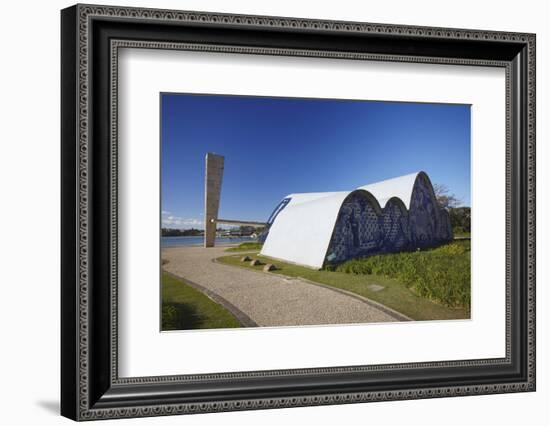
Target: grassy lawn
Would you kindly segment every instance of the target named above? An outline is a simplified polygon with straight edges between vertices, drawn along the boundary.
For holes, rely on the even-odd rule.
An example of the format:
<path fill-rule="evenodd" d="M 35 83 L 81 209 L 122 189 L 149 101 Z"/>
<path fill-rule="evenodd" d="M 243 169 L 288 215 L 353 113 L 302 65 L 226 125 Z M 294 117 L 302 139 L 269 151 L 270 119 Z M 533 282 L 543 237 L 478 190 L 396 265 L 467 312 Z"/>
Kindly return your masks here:
<path fill-rule="evenodd" d="M 276 265 L 278 269 L 271 273 L 294 277 L 301 277 L 316 282 L 345 290 L 358 294 L 385 305 L 415 320 L 437 320 L 470 318 L 468 309 L 460 307 L 449 307 L 420 296 L 399 280 L 380 274 L 357 274 L 340 271 L 315 270 L 300 266 L 290 264 L 260 256 L 256 253 L 250 257 L 258 259 L 264 263 L 268 262 Z M 264 265 L 250 266 L 249 262 L 240 262 L 241 255 L 229 255 L 217 259 L 219 262 L 235 266 L 261 271 Z"/>
<path fill-rule="evenodd" d="M 238 320 L 228 311 L 223 307 L 213 301 L 203 293 L 186 284 L 184 280 L 178 279 L 164 272 L 162 276 L 162 331 L 173 330 L 206 329 L 217 328 L 236 328 L 241 326 Z"/>
<path fill-rule="evenodd" d="M 235 247 L 232 247 L 225 250 L 225 251 L 230 252 L 240 252 L 242 251 L 261 250 L 263 244 L 258 242 L 244 242 Z"/>
<path fill-rule="evenodd" d="M 371 256 L 347 261 L 335 267 L 335 271 L 361 275 L 381 275 L 397 279 L 418 295 L 449 307 L 469 310 L 470 304 L 470 284 L 471 280 L 470 257 L 470 240 L 459 240 L 435 248 L 412 252 L 406 252 Z"/>

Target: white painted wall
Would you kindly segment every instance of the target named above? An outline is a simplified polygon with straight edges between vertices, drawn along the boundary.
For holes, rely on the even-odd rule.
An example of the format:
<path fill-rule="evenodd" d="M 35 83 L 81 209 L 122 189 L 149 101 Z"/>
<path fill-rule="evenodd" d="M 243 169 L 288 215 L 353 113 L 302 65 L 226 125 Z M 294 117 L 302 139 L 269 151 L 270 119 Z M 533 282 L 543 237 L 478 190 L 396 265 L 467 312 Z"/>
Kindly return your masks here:
<path fill-rule="evenodd" d="M 0 358 L 0 392 L 2 424 L 70 424 L 57 415 L 59 387 L 59 66 L 59 9 L 72 4 L 66 1 L 47 1 L 5 2 L 2 6 L 2 65 L 0 69 L 0 101 L 2 121 L 0 128 L 0 175 L 2 202 L 0 213 L 0 320 L 2 335 Z M 550 217 L 550 203 L 545 196 L 550 183 L 550 169 L 539 166 L 538 175 L 538 355 L 538 393 L 521 394 L 309 408 L 217 414 L 197 416 L 109 421 L 100 424 L 117 424 L 258 425 L 270 425 L 311 423 L 321 425 L 347 424 L 432 425 L 468 425 L 486 421 L 499 425 L 532 424 L 546 424 L 548 416 L 547 404 L 550 398 L 550 370 L 548 366 L 550 333 L 550 293 L 546 285 L 549 281 L 550 229 L 544 218 Z M 137 6 L 320 18 L 408 24 L 534 32 L 538 33 L 538 163 L 542 165 L 550 161 L 550 151 L 548 146 L 549 126 L 544 118 L 550 114 L 548 83 L 550 72 L 550 34 L 544 2 L 533 0 L 519 2 L 506 0 L 484 2 L 469 0 L 451 3 L 430 0 L 380 2 L 271 0 L 265 1 L 225 0 L 154 0 L 115 1 L 103 0 L 105 4 L 123 4 Z"/>

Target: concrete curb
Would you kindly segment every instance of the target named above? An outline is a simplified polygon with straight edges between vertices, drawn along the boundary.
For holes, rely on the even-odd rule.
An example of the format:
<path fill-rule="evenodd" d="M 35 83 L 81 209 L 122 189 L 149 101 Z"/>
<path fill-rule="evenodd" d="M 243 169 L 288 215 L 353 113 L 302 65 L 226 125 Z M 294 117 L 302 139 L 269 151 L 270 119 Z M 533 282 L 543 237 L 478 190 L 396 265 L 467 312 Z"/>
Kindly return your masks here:
<path fill-rule="evenodd" d="M 201 285 L 172 273 L 167 271 L 163 269 L 163 273 L 164 272 L 175 279 L 182 281 L 197 290 L 203 293 L 212 300 L 226 309 L 240 322 L 243 327 L 259 327 L 259 325 L 255 322 L 243 312 L 228 301 L 224 298 L 216 293 L 206 288 Z"/>
<path fill-rule="evenodd" d="M 319 283 L 300 277 L 289 277 L 290 279 L 294 278 L 310 284 L 315 285 L 326 288 L 333 291 L 347 295 L 363 302 L 380 310 L 393 317 L 399 321 L 414 321 L 413 319 L 399 312 L 380 303 L 361 295 L 354 293 L 350 291 L 330 286 L 325 284 Z M 282 274 L 274 274 L 276 275 L 283 276 Z"/>
<path fill-rule="evenodd" d="M 222 263 L 217 261 L 217 257 L 211 261 L 218 264 L 247 270 L 254 273 L 266 274 L 284 278 L 291 280 L 299 280 L 305 283 L 321 287 L 342 294 L 344 294 L 380 310 L 399 321 L 414 321 L 413 319 L 378 302 L 372 300 L 368 298 L 346 290 L 319 283 L 300 277 L 294 277 L 285 275 L 280 273 L 266 272 L 262 270 L 253 270 L 249 268 Z"/>

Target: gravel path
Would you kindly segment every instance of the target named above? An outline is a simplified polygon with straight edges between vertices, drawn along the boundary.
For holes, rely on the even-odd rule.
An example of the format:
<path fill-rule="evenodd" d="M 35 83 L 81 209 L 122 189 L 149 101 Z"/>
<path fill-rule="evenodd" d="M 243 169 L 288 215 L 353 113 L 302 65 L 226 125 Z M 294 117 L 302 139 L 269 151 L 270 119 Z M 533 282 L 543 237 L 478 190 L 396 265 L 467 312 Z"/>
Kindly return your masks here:
<path fill-rule="evenodd" d="M 163 267 L 166 271 L 189 281 L 218 296 L 217 301 L 225 301 L 230 310 L 239 310 L 243 317 L 247 317 L 259 326 L 279 326 L 382 322 L 399 321 L 403 318 L 358 297 L 307 282 L 298 278 L 287 278 L 271 274 L 252 271 L 228 265 L 213 263 L 213 259 L 227 254 L 224 247 L 205 248 L 201 247 L 171 247 L 162 249 L 162 258 L 169 261 Z"/>

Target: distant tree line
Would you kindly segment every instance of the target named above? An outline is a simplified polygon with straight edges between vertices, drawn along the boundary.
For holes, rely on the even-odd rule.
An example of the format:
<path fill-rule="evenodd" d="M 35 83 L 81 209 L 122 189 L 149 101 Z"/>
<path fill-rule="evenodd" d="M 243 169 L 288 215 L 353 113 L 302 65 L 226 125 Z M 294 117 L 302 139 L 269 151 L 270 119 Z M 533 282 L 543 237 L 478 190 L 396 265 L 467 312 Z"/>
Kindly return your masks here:
<path fill-rule="evenodd" d="M 462 201 L 460 199 L 450 192 L 447 186 L 440 184 L 435 184 L 433 187 L 436 198 L 441 207 L 446 208 L 449 212 L 452 227 L 455 234 L 471 233 L 471 207 L 459 207 Z"/>
<path fill-rule="evenodd" d="M 182 230 L 183 229 L 162 228 L 161 231 L 161 235 L 164 237 L 190 236 L 200 236 L 204 235 L 204 231 L 202 230 L 196 229 L 194 228 Z"/>
<path fill-rule="evenodd" d="M 459 207 L 449 209 L 449 213 L 452 227 L 455 234 L 470 233 L 471 231 L 471 207 Z"/>

